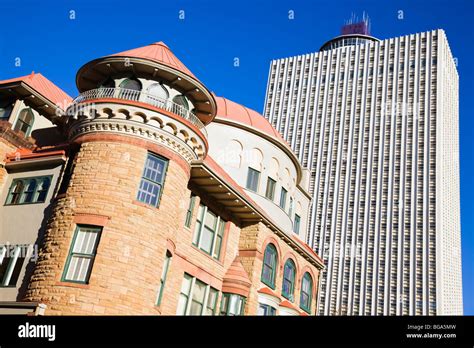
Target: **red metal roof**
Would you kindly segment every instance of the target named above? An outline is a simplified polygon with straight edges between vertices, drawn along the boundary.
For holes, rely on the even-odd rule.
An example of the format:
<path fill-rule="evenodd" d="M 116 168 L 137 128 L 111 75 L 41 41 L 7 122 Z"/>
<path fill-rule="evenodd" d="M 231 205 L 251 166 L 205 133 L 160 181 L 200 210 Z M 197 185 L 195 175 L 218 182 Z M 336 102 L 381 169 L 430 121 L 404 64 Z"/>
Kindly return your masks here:
<path fill-rule="evenodd" d="M 33 72 L 29 75 L 0 81 L 0 85 L 16 82 L 22 82 L 26 84 L 47 99 L 64 110 L 72 102 L 72 98 L 66 93 L 52 82 L 45 77 L 40 73 L 35 73 Z"/>
<path fill-rule="evenodd" d="M 299 313 L 299 311 L 293 304 L 286 300 L 283 300 L 280 304 L 281 307 L 284 307 L 295 310 L 296 311 Z"/>
<path fill-rule="evenodd" d="M 247 125 L 269 135 L 286 144 L 286 142 L 278 131 L 260 114 L 256 111 L 225 98 L 216 96 L 215 98 L 217 103 L 217 117 L 228 119 Z"/>
<path fill-rule="evenodd" d="M 117 53 L 110 56 L 119 56 L 141 58 L 146 59 L 160 63 L 172 68 L 180 71 L 192 77 L 197 80 L 197 79 L 191 71 L 176 57 L 166 44 L 161 41 L 149 45 Z"/>
<path fill-rule="evenodd" d="M 272 290 L 271 289 L 267 287 L 264 287 L 260 289 L 256 292 L 266 294 L 277 298 L 281 300 L 281 297 Z"/>

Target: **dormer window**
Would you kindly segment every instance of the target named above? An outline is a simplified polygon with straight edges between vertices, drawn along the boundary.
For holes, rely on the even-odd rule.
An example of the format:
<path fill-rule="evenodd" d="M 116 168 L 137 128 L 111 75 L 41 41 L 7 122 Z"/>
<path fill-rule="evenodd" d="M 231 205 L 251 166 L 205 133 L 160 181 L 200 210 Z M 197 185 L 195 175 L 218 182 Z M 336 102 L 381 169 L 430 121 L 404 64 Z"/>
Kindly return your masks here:
<path fill-rule="evenodd" d="M 21 110 L 19 114 L 18 118 L 14 127 L 14 130 L 17 131 L 22 132 L 25 136 L 29 136 L 31 132 L 33 126 L 34 120 L 34 115 L 31 109 L 30 108 L 26 108 L 22 110 Z"/>

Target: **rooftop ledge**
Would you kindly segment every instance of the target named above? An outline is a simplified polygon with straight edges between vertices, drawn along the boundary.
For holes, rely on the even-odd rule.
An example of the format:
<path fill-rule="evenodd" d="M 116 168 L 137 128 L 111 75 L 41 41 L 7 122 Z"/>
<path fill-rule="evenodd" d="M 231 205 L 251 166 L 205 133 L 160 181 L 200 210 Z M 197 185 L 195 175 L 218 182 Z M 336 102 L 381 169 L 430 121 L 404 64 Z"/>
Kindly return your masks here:
<path fill-rule="evenodd" d="M 207 133 L 204 125 L 195 114 L 181 105 L 178 104 L 169 99 L 164 99 L 142 91 L 127 89 L 116 87 L 118 88 L 99 88 L 86 91 L 82 93 L 74 99 L 71 105 L 79 104 L 80 103 L 100 99 L 111 99 L 126 100 L 144 103 L 167 111 L 177 115 L 191 123 L 199 129 L 207 139 Z"/>

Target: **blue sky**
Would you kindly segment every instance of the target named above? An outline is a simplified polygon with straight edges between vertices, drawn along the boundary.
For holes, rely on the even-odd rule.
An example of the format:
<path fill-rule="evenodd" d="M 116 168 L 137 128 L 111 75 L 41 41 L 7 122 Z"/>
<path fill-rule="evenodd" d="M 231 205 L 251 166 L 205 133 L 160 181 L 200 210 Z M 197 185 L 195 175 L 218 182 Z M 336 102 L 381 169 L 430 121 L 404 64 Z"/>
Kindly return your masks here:
<path fill-rule="evenodd" d="M 1 0 L 0 7 L 2 27 L 0 35 L 0 80 L 40 71 L 72 96 L 76 96 L 75 73 L 81 65 L 95 58 L 163 40 L 200 80 L 218 95 L 224 96 L 262 112 L 269 65 L 271 59 L 313 52 L 318 50 L 322 43 L 339 34 L 340 27 L 353 11 L 360 15 L 364 10 L 370 15 L 373 35 L 381 39 L 440 28 L 445 30 L 454 56 L 458 58 L 460 81 L 461 210 L 462 216 L 463 289 L 465 314 L 474 315 L 474 202 L 470 199 L 474 194 L 474 182 L 468 174 L 474 172 L 474 150 L 471 133 L 474 126 L 474 107 L 469 101 L 474 94 L 473 82 L 474 31 L 471 23 L 474 12 L 474 1 L 466 0 L 395 0 L 391 1 L 369 0 L 334 1 L 312 0 L 235 1 L 199 0 L 149 1 L 71 0 L 67 1 Z M 289 10 L 294 10 L 294 20 L 287 19 Z M 234 58 L 240 58 L 240 67 L 234 67 Z M 184 10 L 185 20 L 178 19 L 180 10 Z M 18 57 L 21 61 L 21 66 L 14 66 Z M 403 11 L 403 19 L 399 19 L 399 11 Z M 69 19 L 73 10 L 76 19 Z"/>

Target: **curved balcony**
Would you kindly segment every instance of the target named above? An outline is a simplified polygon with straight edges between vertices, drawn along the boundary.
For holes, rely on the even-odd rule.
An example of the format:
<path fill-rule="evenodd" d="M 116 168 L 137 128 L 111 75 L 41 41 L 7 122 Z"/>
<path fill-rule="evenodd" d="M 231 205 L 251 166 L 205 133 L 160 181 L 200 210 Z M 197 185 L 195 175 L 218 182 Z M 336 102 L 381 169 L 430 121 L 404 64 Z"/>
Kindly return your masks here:
<path fill-rule="evenodd" d="M 73 100 L 72 104 L 77 104 L 86 101 L 107 98 L 119 99 L 142 102 L 165 110 L 177 115 L 190 122 L 195 126 L 207 137 L 207 133 L 204 125 L 195 114 L 184 107 L 168 99 L 164 99 L 142 91 L 120 88 L 98 88 L 83 92 Z"/>

